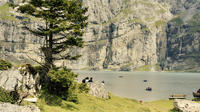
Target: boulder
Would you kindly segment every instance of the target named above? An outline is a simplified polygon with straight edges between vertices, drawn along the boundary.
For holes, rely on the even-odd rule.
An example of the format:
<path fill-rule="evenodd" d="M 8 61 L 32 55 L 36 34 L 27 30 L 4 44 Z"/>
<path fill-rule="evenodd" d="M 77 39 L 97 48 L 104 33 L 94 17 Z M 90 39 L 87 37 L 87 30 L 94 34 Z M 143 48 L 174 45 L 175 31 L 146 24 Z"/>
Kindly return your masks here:
<path fill-rule="evenodd" d="M 106 88 L 104 84 L 104 83 L 96 81 L 94 82 L 89 82 L 87 83 L 90 89 L 89 94 L 90 94 L 97 97 L 102 98 L 108 99 L 109 98 L 107 89 Z"/>
<path fill-rule="evenodd" d="M 33 105 L 25 106 L 21 106 L 8 103 L 0 103 L 0 112 L 40 112 L 40 109 L 37 107 Z"/>
<path fill-rule="evenodd" d="M 18 68 L 19 69 L 13 69 L 6 71 L 0 71 L 0 87 L 1 87 L 6 90 L 11 92 L 12 91 L 17 92 L 19 96 L 19 101 L 18 103 L 22 101 L 23 99 L 24 98 L 29 95 L 34 96 L 36 96 L 37 91 L 39 91 L 41 87 L 39 84 L 39 75 L 35 70 L 34 72 L 33 66 L 31 69 L 31 66 L 27 64 L 23 66 Z"/>
<path fill-rule="evenodd" d="M 177 98 L 174 102 L 174 105 L 175 109 L 179 110 L 181 112 L 200 112 L 200 104 L 196 102 L 188 100 L 178 99 Z"/>
<path fill-rule="evenodd" d="M 25 98 L 24 101 L 27 101 L 32 103 L 36 103 L 37 102 L 37 98 Z"/>

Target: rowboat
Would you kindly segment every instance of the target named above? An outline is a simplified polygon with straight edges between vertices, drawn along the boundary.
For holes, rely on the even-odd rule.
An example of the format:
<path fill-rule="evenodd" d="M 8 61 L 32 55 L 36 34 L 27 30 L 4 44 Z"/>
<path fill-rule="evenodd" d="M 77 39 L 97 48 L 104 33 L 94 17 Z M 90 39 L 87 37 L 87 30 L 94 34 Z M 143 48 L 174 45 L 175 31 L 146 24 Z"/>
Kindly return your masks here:
<path fill-rule="evenodd" d="M 147 87 L 146 90 L 147 91 L 152 91 L 152 88 L 151 87 Z"/>
<path fill-rule="evenodd" d="M 175 99 L 186 99 L 186 95 L 184 94 L 173 94 L 172 96 L 171 94 L 169 98 L 170 100 Z"/>

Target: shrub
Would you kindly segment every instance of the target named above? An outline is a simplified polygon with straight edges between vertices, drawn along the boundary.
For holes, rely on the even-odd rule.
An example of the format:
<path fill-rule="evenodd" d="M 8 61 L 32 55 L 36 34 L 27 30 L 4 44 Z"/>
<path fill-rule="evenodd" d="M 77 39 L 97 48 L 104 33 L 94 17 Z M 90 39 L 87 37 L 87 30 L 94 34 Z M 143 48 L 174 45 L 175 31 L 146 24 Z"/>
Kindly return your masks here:
<path fill-rule="evenodd" d="M 9 62 L 4 60 L 0 60 L 0 70 L 7 70 L 12 67 L 12 64 Z"/>
<path fill-rule="evenodd" d="M 14 8 L 18 6 L 19 5 L 17 5 L 13 3 L 9 2 L 10 3 L 7 3 L 9 7 L 10 7 Z"/>
<path fill-rule="evenodd" d="M 74 80 L 78 75 L 69 70 L 65 69 L 60 69 L 56 68 L 54 69 L 49 71 L 48 75 L 47 73 L 48 81 L 45 86 L 46 90 L 51 94 L 57 95 L 58 96 L 65 100 L 71 101 L 75 103 L 78 103 L 77 90 L 78 84 Z"/>
<path fill-rule="evenodd" d="M 170 112 L 179 112 L 179 110 L 175 108 L 174 108 L 169 111 Z"/>
<path fill-rule="evenodd" d="M 82 93 L 88 93 L 90 89 L 89 88 L 87 84 L 86 83 L 82 83 L 80 84 L 79 85 L 79 91 Z"/>
<path fill-rule="evenodd" d="M 26 13 L 30 14 L 34 12 L 35 10 L 35 9 L 32 5 L 28 4 L 24 5 L 23 5 L 18 8 L 18 12 L 19 11 L 22 13 Z"/>
<path fill-rule="evenodd" d="M 0 100 L 1 102 L 5 102 L 16 103 L 19 97 L 17 93 L 18 92 L 11 91 L 13 92 L 11 92 L 4 90 L 1 86 L 0 89 Z"/>

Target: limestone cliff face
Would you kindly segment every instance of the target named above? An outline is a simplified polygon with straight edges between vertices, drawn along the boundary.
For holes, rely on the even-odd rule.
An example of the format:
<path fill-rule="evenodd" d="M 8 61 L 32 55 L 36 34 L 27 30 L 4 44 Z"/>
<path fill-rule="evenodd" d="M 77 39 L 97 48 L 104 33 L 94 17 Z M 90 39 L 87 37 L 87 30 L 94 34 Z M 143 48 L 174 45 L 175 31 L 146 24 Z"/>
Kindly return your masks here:
<path fill-rule="evenodd" d="M 11 61 L 13 63 L 19 64 L 22 63 L 33 63 L 33 61 L 28 57 L 30 57 L 34 59 L 40 60 L 40 57 L 38 56 L 40 53 L 39 51 L 38 53 L 39 46 L 42 41 L 40 38 L 36 37 L 29 32 L 23 29 L 23 23 L 19 20 L 17 19 L 13 21 L 8 20 L 4 20 L 0 19 L 0 54 L 1 58 Z M 37 23 L 33 24 L 30 24 L 34 27 L 38 26 L 37 25 Z"/>
<path fill-rule="evenodd" d="M 185 0 L 184 5 L 185 11 L 175 18 L 171 20 L 168 24 L 167 33 L 167 58 L 168 68 L 174 70 L 194 71 L 200 71 L 200 62 L 199 64 L 200 58 L 200 0 Z"/>
<path fill-rule="evenodd" d="M 168 23 L 175 15 L 192 8 L 187 8 L 188 7 L 193 7 L 196 2 L 192 3 L 188 3 L 188 0 L 142 0 L 84 0 L 84 5 L 89 8 L 88 14 L 89 18 L 88 20 L 89 24 L 85 31 L 84 38 L 86 42 L 84 49 L 78 49 L 71 52 L 79 52 L 83 56 L 77 61 L 59 61 L 55 63 L 58 65 L 64 65 L 69 68 L 76 69 L 91 69 L 96 70 L 100 69 L 123 70 L 134 70 L 138 68 L 146 65 L 150 65 L 153 69 L 155 65 L 160 63 L 167 58 L 169 49 L 167 48 L 169 44 L 171 37 L 169 34 L 171 31 Z M 38 55 L 40 55 L 37 49 L 42 42 L 39 38 L 35 37 L 28 32 L 23 29 L 21 20 L 24 18 L 14 13 L 10 15 L 14 18 L 5 19 L 5 12 L 0 11 L 0 16 L 4 15 L 0 21 L 0 30 L 0 47 L 1 57 L 14 61 L 18 60 L 17 63 L 25 62 L 29 62 L 30 60 L 26 55 L 30 56 L 38 60 L 40 59 Z M 33 27 L 37 27 L 39 22 L 35 21 L 35 22 L 29 24 Z M 189 4 L 186 8 L 185 3 Z M 37 43 L 37 47 L 33 46 Z M 14 0 L 13 2 L 20 2 Z M 177 6 L 178 2 L 180 5 Z"/>
<path fill-rule="evenodd" d="M 89 6 L 89 25 L 86 30 L 85 36 L 84 37 L 87 43 L 85 48 L 81 52 L 83 55 L 80 60 L 71 63 L 71 62 L 66 63 L 69 67 L 81 69 L 100 69 L 123 70 L 133 70 L 139 67 L 146 65 L 156 65 L 159 55 L 157 48 L 157 38 L 165 38 L 165 35 L 163 33 L 166 29 L 162 27 L 164 27 L 168 20 L 170 20 L 172 16 L 169 10 L 168 4 L 160 4 L 156 1 L 148 0 L 145 1 L 141 0 L 100 0 L 96 1 L 92 0 L 84 1 L 85 6 Z"/>

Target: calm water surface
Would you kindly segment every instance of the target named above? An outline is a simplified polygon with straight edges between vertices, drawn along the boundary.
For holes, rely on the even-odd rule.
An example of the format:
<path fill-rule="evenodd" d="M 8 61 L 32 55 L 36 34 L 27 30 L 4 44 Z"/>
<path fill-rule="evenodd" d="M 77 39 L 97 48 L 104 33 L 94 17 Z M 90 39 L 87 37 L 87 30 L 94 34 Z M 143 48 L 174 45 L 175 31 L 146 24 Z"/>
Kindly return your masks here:
<path fill-rule="evenodd" d="M 96 80 L 100 81 L 104 80 L 106 86 L 109 91 L 115 95 L 134 99 L 146 101 L 150 101 L 166 99 L 172 94 L 186 94 L 188 99 L 194 98 L 193 97 L 191 92 L 195 91 L 200 88 L 200 73 L 178 73 L 158 72 L 126 72 L 106 71 L 73 71 L 80 74 L 78 78 L 81 79 L 85 78 L 86 76 L 93 77 L 95 81 Z M 152 91 L 146 91 L 145 88 L 148 87 L 152 87 Z M 142 81 L 147 79 L 147 82 Z M 118 77 L 120 76 L 124 76 L 122 78 Z"/>

